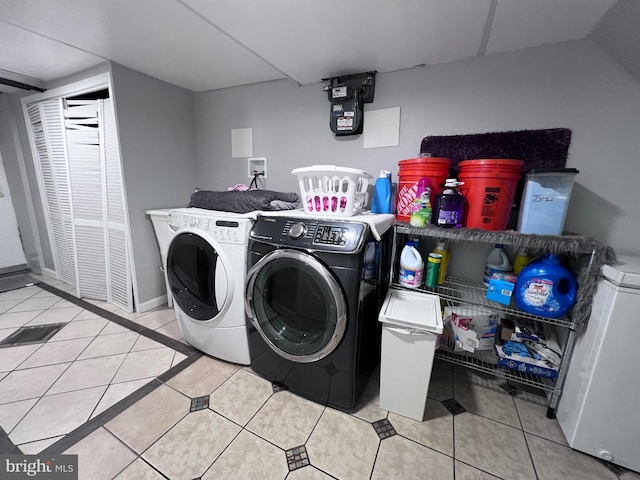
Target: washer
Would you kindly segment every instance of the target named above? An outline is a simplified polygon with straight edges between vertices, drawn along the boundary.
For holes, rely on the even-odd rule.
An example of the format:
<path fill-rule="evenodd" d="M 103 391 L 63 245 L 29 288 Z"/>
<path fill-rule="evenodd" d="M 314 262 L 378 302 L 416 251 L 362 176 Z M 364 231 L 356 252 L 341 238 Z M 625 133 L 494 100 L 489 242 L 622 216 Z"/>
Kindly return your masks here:
<path fill-rule="evenodd" d="M 247 278 L 245 288 L 245 308 L 248 316 L 249 346 L 252 370 L 270 381 L 280 383 L 292 392 L 322 404 L 348 411 L 354 408 L 368 379 L 379 358 L 379 324 L 377 317 L 388 283 L 388 235 L 377 242 L 369 224 L 352 217 L 348 220 L 338 219 L 321 219 L 305 216 L 294 217 L 262 214 L 257 220 L 250 234 Z M 375 273 L 365 280 L 364 269 L 364 254 L 369 241 L 375 241 L 379 253 Z"/>
<path fill-rule="evenodd" d="M 250 361 L 244 310 L 243 292 L 247 263 L 247 251 L 248 237 L 256 214 L 239 214 L 194 208 L 170 210 L 169 217 L 170 242 L 167 257 L 167 276 L 177 318 L 184 339 L 194 347 L 214 357 L 234 363 L 248 365 Z"/>

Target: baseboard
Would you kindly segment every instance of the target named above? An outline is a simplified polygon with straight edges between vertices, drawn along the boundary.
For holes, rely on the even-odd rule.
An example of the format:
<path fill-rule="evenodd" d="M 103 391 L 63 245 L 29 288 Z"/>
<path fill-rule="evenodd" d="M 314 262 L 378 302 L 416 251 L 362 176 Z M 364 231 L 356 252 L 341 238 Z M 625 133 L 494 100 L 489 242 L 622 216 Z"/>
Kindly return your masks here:
<path fill-rule="evenodd" d="M 29 270 L 27 264 L 20 264 L 22 265 L 18 265 L 0 268 L 0 275 L 10 274 L 13 273 L 17 272 L 21 272 Z"/>
<path fill-rule="evenodd" d="M 138 313 L 144 313 L 152 310 L 167 303 L 167 295 L 162 295 L 152 299 L 148 301 L 139 303 L 137 310 Z"/>

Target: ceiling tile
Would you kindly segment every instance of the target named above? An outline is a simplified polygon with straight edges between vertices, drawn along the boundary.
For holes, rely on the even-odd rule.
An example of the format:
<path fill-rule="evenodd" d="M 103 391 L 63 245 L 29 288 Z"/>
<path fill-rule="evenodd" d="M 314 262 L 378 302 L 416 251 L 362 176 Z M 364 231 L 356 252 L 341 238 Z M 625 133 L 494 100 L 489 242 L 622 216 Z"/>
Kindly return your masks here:
<path fill-rule="evenodd" d="M 52 80 L 96 65 L 105 61 L 105 59 L 85 52 L 72 47 L 41 36 L 10 24 L 0 21 L 0 47 L 0 69 L 44 81 Z"/>
<path fill-rule="evenodd" d="M 212 89 L 282 78 L 282 74 L 260 58 L 248 51 L 189 9 L 174 0 L 82 0 L 57 0 L 53 2 L 44 2 L 36 0 L 3 0 L 1 17 L 33 31 L 114 61 L 128 67 L 171 83 L 196 91 Z"/>
<path fill-rule="evenodd" d="M 528 0 L 524 1 L 508 0 L 498 0 L 494 18 L 486 49 L 486 54 L 518 50 L 520 49 L 585 37 L 616 0 Z"/>
<path fill-rule="evenodd" d="M 326 0 L 322 2 L 301 2 L 297 0 L 275 0 L 260 2 L 253 0 L 182 0 L 213 23 L 301 84 L 313 83 L 327 77 L 374 70 L 391 71 L 421 64 L 433 64 L 477 55 L 481 44 L 483 31 L 490 7 L 490 0 L 408 0 L 401 2 L 382 0 Z"/>

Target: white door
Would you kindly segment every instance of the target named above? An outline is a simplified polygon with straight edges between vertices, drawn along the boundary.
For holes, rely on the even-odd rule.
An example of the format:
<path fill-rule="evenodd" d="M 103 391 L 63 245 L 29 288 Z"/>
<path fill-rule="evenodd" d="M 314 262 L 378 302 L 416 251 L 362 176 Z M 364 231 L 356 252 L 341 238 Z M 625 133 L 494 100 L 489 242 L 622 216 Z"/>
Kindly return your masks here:
<path fill-rule="evenodd" d="M 12 202 L 3 162 L 0 154 L 0 225 L 3 225 L 0 229 L 0 256 L 0 273 L 3 273 L 3 269 L 7 269 L 7 271 L 16 270 L 10 267 L 21 267 L 26 265 L 26 260 L 20 239 L 16 217 Z"/>

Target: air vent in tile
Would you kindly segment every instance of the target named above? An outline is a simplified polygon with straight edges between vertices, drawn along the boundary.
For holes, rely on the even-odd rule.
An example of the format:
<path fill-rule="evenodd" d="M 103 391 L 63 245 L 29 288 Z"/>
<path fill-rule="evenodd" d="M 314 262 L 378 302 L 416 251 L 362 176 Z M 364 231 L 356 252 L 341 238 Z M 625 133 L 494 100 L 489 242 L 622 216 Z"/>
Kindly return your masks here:
<path fill-rule="evenodd" d="M 396 435 L 396 431 L 388 419 L 381 419 L 381 420 L 373 422 L 372 425 L 381 440 Z"/>
<path fill-rule="evenodd" d="M 191 403 L 190 412 L 193 412 L 205 409 L 209 407 L 210 398 L 209 394 L 205 396 L 198 397 L 191 399 Z"/>
<path fill-rule="evenodd" d="M 305 466 L 310 465 L 308 454 L 304 445 L 296 447 L 285 451 L 286 457 L 289 470 L 290 471 L 296 470 Z"/>
<path fill-rule="evenodd" d="M 15 332 L 4 339 L 0 343 L 0 348 L 12 347 L 31 344 L 44 343 L 63 328 L 67 323 L 59 323 L 61 324 L 41 325 L 22 327 Z"/>

